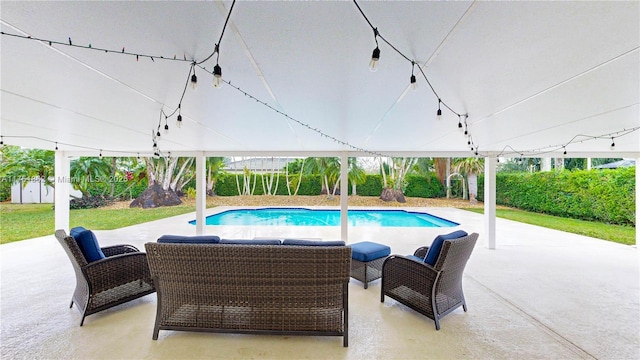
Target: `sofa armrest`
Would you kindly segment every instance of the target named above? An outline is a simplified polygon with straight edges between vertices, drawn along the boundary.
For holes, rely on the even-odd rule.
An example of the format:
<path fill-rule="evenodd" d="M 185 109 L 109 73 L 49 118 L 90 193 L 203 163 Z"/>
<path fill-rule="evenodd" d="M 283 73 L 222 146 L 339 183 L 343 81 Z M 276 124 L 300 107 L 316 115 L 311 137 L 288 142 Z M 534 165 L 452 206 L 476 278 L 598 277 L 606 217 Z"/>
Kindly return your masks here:
<path fill-rule="evenodd" d="M 429 246 L 424 246 L 417 249 L 416 250 L 413 255 L 417 257 L 423 258 L 425 257 L 427 252 L 428 252 Z"/>
<path fill-rule="evenodd" d="M 94 293 L 104 291 L 126 283 L 142 280 L 151 282 L 151 277 L 145 252 L 135 252 L 111 256 L 88 264 L 81 268 L 86 277 Z"/>
<path fill-rule="evenodd" d="M 140 252 L 140 250 L 134 246 L 126 244 L 122 244 L 118 245 L 115 245 L 111 246 L 101 247 L 101 249 L 106 257 L 109 257 L 122 254 Z"/>

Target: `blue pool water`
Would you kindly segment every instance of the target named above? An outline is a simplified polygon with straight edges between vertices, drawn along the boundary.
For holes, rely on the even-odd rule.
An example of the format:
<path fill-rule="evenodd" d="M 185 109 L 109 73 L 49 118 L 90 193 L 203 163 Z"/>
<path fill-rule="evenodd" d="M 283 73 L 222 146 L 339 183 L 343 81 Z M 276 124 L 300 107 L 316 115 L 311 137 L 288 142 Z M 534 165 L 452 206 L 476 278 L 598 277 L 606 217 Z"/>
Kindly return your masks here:
<path fill-rule="evenodd" d="M 299 208 L 262 208 L 260 209 L 242 209 L 226 211 L 206 217 L 206 225 L 237 225 L 260 226 L 340 226 L 340 210 L 322 210 Z M 403 210 L 348 210 L 348 225 L 353 226 L 404 227 L 452 227 L 460 224 L 422 212 L 411 212 Z M 195 220 L 189 223 L 195 224 Z"/>

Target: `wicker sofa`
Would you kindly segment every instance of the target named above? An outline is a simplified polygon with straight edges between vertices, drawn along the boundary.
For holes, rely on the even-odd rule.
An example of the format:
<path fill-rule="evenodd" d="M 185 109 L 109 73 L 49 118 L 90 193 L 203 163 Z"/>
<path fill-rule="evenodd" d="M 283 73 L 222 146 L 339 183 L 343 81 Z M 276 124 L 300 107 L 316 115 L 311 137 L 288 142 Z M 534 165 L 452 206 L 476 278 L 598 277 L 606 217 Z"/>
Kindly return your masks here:
<path fill-rule="evenodd" d="M 199 331 L 264 334 L 343 336 L 343 346 L 348 346 L 348 284 L 350 275 L 351 247 L 341 246 L 271 245 L 266 242 L 260 244 L 231 240 L 206 244 L 186 243 L 149 243 L 145 244 L 151 274 L 157 289 L 157 311 L 153 339 L 157 341 L 159 330 Z"/>

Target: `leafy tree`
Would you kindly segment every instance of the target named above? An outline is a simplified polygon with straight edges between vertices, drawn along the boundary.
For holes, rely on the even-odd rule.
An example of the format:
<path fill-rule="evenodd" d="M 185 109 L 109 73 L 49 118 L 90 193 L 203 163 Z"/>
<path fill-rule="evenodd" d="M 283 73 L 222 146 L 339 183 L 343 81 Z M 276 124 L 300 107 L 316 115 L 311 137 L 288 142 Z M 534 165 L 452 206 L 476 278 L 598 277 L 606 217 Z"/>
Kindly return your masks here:
<path fill-rule="evenodd" d="M 81 157 L 70 162 L 70 169 L 71 181 L 73 188 L 80 191 L 85 199 L 91 196 L 89 189 L 98 182 L 103 181 L 109 177 L 112 171 L 111 159 L 100 157 Z"/>
<path fill-rule="evenodd" d="M 458 172 L 466 177 L 467 181 L 469 194 L 468 198 L 472 203 L 476 202 L 477 194 L 477 175 L 483 171 L 484 167 L 484 159 L 476 157 L 470 157 L 466 158 L 458 158 L 454 159 L 453 164 L 454 171 Z M 467 194 L 463 194 L 463 199 L 467 198 Z"/>
<path fill-rule="evenodd" d="M 54 187 L 54 152 L 50 150 L 34 149 L 22 149 L 18 146 L 4 145 L 0 152 L 0 176 L 2 183 L 0 201 L 10 197 L 12 184 L 24 180 L 38 178 L 42 180 L 46 186 Z M 23 186 L 27 186 L 27 181 L 24 181 Z"/>
<path fill-rule="evenodd" d="M 414 167 L 414 170 L 417 174 L 424 175 L 431 173 L 435 171 L 435 166 L 434 159 L 432 158 L 418 158 Z M 445 160 L 445 167 L 446 165 L 446 158 Z"/>
<path fill-rule="evenodd" d="M 285 172 L 287 191 L 289 195 L 292 195 L 291 187 L 295 188 L 293 195 L 297 195 L 301 185 L 303 177 L 304 171 L 304 167 L 306 159 L 302 159 L 297 159 L 292 162 L 288 162 L 285 166 Z M 297 174 L 297 177 L 295 176 L 290 179 L 290 174 Z"/>
<path fill-rule="evenodd" d="M 3 178 L 8 179 L 11 184 L 21 179 L 36 178 L 40 178 L 44 181 L 45 185 L 54 186 L 54 151 L 38 149 L 21 149 L 20 147 L 7 145 L 2 148 L 0 163 L 0 174 Z"/>
<path fill-rule="evenodd" d="M 348 180 L 351 185 L 352 189 L 352 195 L 357 195 L 357 185 L 364 184 L 366 181 L 366 173 L 364 169 L 358 163 L 358 159 L 354 157 L 350 157 L 348 160 Z"/>
<path fill-rule="evenodd" d="M 321 176 L 323 180 L 322 193 L 330 194 L 331 196 L 335 195 L 339 183 L 340 169 L 340 159 L 337 157 L 312 157 L 306 159 L 305 171 L 310 174 L 316 174 Z"/>
<path fill-rule="evenodd" d="M 541 168 L 541 158 L 515 158 L 513 159 L 508 159 L 505 161 L 499 163 L 497 171 L 502 172 L 524 172 L 539 171 Z"/>
<path fill-rule="evenodd" d="M 404 195 L 404 190 L 407 184 L 405 178 L 412 170 L 418 158 L 402 158 L 392 157 L 384 161 L 380 157 L 380 168 L 383 184 L 383 189 L 380 198 L 385 201 L 391 201 L 395 199 L 399 202 L 405 202 Z"/>
<path fill-rule="evenodd" d="M 225 157 L 208 157 L 206 161 L 207 173 L 206 191 L 209 196 L 215 196 L 215 186 L 220 176 L 225 165 Z"/>

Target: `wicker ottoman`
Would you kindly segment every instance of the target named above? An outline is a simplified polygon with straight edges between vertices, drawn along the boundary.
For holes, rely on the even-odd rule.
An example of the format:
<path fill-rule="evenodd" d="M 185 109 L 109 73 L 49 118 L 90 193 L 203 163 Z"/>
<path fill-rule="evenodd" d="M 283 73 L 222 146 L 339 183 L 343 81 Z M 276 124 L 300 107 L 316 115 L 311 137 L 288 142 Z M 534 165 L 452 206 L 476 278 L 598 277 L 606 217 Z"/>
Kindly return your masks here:
<path fill-rule="evenodd" d="M 352 257 L 350 273 L 351 277 L 364 283 L 364 288 L 368 289 L 368 283 L 374 280 L 381 278 L 381 272 L 383 263 L 390 253 L 390 247 L 385 245 L 367 241 L 356 243 L 350 245 L 352 249 Z"/>

